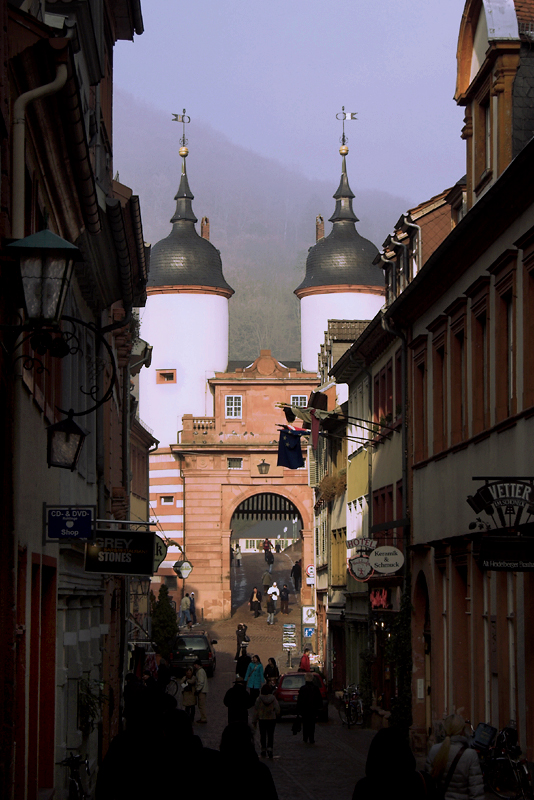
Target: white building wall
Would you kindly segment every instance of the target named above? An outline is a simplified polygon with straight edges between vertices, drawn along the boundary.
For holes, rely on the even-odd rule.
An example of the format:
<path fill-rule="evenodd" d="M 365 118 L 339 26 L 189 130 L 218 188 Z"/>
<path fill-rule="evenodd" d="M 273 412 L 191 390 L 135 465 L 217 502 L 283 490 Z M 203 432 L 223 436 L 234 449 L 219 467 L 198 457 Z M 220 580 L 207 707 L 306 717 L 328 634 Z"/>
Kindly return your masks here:
<path fill-rule="evenodd" d="M 140 376 L 140 413 L 163 447 L 177 442 L 177 432 L 182 429 L 182 415 L 213 416 L 213 399 L 206 381 L 217 371 L 225 371 L 228 363 L 228 342 L 229 318 L 228 299 L 219 295 L 203 294 L 158 294 L 149 296 L 141 321 L 141 336 L 154 347 L 151 368 L 143 370 Z M 176 370 L 176 383 L 157 383 L 158 370 Z"/>
<path fill-rule="evenodd" d="M 324 341 L 329 319 L 366 320 L 372 320 L 384 303 L 384 296 L 352 292 L 345 293 L 317 294 L 303 297 L 300 302 L 301 318 L 302 364 L 304 370 L 318 372 L 318 356 L 321 345 Z"/>

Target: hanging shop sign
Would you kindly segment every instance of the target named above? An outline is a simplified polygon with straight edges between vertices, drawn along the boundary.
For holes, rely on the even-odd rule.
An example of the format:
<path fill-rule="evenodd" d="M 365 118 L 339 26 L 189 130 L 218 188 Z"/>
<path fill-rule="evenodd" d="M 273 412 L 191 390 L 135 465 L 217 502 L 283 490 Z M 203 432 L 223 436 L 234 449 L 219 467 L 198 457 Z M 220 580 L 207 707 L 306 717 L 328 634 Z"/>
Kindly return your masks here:
<path fill-rule="evenodd" d="M 376 548 L 371 553 L 369 557 L 369 561 L 372 568 L 377 572 L 383 574 L 392 574 L 400 570 L 404 563 L 404 555 L 398 548 L 391 546 L 381 546 Z"/>
<path fill-rule="evenodd" d="M 167 554 L 168 547 L 161 537 L 157 535 L 155 537 L 154 555 L 153 572 L 156 573 L 159 567 L 164 560 Z"/>
<path fill-rule="evenodd" d="M 473 478 L 473 480 L 486 480 L 486 484 L 479 489 L 475 494 L 467 496 L 467 502 L 476 514 L 484 512 L 493 518 L 495 526 L 505 528 L 511 525 L 519 525 L 524 512 L 529 515 L 534 514 L 534 478 L 528 478 L 516 479 L 510 478 L 495 480 L 487 478 Z"/>
<path fill-rule="evenodd" d="M 152 576 L 154 563 L 155 533 L 146 531 L 101 531 L 93 543 L 87 543 L 85 553 L 85 571 L 92 573 L 124 575 L 148 575 Z"/>
<path fill-rule="evenodd" d="M 504 536 L 489 534 L 482 537 L 480 542 L 479 563 L 482 569 L 497 571 L 510 571 L 525 572 L 534 571 L 534 524 L 519 526 L 519 532 Z"/>
<path fill-rule="evenodd" d="M 348 567 L 351 574 L 357 581 L 362 582 L 368 581 L 374 571 L 368 556 L 357 556 L 347 560 Z"/>
<path fill-rule="evenodd" d="M 183 561 L 178 561 L 173 565 L 173 569 L 179 578 L 183 579 L 187 579 L 191 573 L 193 569 L 192 564 L 186 560 L 181 560 Z"/>
<path fill-rule="evenodd" d="M 44 504 L 44 542 L 55 542 L 67 540 L 73 540 L 88 541 L 94 539 L 94 525 L 96 514 L 96 506 L 49 506 Z"/>

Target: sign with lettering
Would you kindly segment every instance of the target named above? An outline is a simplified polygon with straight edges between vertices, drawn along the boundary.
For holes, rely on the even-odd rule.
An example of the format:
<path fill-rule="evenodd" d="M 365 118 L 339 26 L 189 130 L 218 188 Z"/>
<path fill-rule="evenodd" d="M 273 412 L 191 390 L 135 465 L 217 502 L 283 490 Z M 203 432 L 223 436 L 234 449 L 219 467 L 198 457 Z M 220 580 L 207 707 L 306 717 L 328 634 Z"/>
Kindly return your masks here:
<path fill-rule="evenodd" d="M 45 506 L 45 542 L 54 542 L 68 540 L 79 540 L 84 541 L 93 540 L 94 534 L 95 506 Z"/>
<path fill-rule="evenodd" d="M 92 573 L 126 575 L 152 575 L 154 564 L 155 533 L 146 531 L 108 531 L 101 531 L 93 543 L 86 543 L 85 560 L 85 571 Z"/>
<path fill-rule="evenodd" d="M 483 570 L 508 571 L 527 572 L 534 571 L 534 537 L 512 536 L 501 536 L 487 535 L 482 537 L 480 544 L 479 564 Z"/>
<path fill-rule="evenodd" d="M 474 494 L 467 497 L 467 502 L 476 514 L 483 512 L 494 518 L 495 522 L 503 528 L 519 524 L 524 511 L 530 515 L 534 514 L 534 487 L 532 479 L 504 479 L 492 481 L 486 479 L 487 483 Z M 498 523 L 495 519 L 495 514 L 497 515 Z"/>
<path fill-rule="evenodd" d="M 369 561 L 372 568 L 377 572 L 384 574 L 391 574 L 396 572 L 401 569 L 404 563 L 404 558 L 403 554 L 398 548 L 391 546 L 381 546 L 372 551 L 369 557 Z"/>

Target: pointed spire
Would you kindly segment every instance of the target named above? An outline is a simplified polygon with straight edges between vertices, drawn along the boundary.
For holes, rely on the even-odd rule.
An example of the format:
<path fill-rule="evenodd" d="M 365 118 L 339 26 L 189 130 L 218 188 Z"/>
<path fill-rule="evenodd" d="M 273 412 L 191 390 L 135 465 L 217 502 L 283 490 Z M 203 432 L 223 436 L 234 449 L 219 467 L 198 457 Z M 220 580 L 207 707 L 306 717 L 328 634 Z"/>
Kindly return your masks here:
<path fill-rule="evenodd" d="M 355 223 L 359 221 L 352 208 L 352 201 L 355 196 L 351 190 L 349 185 L 346 168 L 346 156 L 348 153 L 348 148 L 344 143 L 340 149 L 342 157 L 342 172 L 339 186 L 336 192 L 333 196 L 336 201 L 336 205 L 334 213 L 329 221 L 333 222 L 348 221 Z"/>
<path fill-rule="evenodd" d="M 174 223 L 180 220 L 187 220 L 196 223 L 197 219 L 192 209 L 192 201 L 194 197 L 189 186 L 186 169 L 186 158 L 189 152 L 187 147 L 184 146 L 180 148 L 179 153 L 182 157 L 182 168 L 180 184 L 174 199 L 177 201 L 176 212 L 169 222 Z"/>

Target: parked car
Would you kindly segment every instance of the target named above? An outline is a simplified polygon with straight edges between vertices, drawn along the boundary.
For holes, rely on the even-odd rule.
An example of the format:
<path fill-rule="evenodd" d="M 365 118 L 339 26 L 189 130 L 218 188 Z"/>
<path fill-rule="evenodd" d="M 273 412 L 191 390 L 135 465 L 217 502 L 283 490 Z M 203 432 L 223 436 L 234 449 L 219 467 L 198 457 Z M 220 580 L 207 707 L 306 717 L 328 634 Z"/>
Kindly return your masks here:
<path fill-rule="evenodd" d="M 177 634 L 171 645 L 170 660 L 171 673 L 180 676 L 184 674 L 187 667 L 192 665 L 198 657 L 200 659 L 208 677 L 212 677 L 215 671 L 216 665 L 216 656 L 213 645 L 217 644 L 217 640 L 211 639 L 208 633 L 203 630 L 197 630 L 193 631 L 185 631 Z"/>
<path fill-rule="evenodd" d="M 296 715 L 297 702 L 299 689 L 304 685 L 306 672 L 288 672 L 281 675 L 274 693 L 278 701 L 280 708 L 280 716 L 287 715 Z M 316 672 L 312 672 L 314 684 L 320 689 L 323 703 L 322 711 L 317 715 L 320 721 L 328 721 L 328 704 L 327 689 L 324 681 L 321 675 Z"/>

